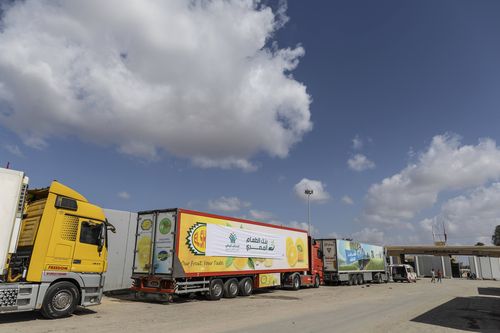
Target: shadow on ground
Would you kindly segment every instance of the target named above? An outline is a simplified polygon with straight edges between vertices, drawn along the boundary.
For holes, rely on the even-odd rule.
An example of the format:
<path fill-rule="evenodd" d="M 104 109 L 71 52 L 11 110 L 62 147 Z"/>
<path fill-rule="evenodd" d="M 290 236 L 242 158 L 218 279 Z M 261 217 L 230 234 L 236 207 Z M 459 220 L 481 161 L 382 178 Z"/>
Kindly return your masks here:
<path fill-rule="evenodd" d="M 411 320 L 412 321 L 432 325 L 474 332 L 500 332 L 500 297 L 471 296 L 473 297 L 457 297 Z M 499 289 L 497 288 L 477 288 L 480 289 Z M 489 292 L 485 295 L 491 295 Z M 478 291 L 481 295 L 481 290 Z"/>
<path fill-rule="evenodd" d="M 29 312 L 11 313 L 0 314 L 0 324 L 31 321 L 40 320 L 47 320 L 37 311 L 27 311 Z M 73 316 L 82 316 L 96 313 L 96 311 L 90 310 L 87 308 L 78 307 L 73 314 Z"/>
<path fill-rule="evenodd" d="M 480 295 L 491 296 L 500 296 L 500 288 L 488 287 L 480 287 L 479 289 L 478 287 L 478 292 Z"/>
<path fill-rule="evenodd" d="M 184 303 L 202 301 L 208 301 L 205 295 L 199 293 L 195 293 L 182 295 L 175 295 L 171 301 L 157 299 L 145 297 L 136 297 L 135 292 L 127 290 L 123 290 L 119 291 L 106 293 L 106 296 L 114 302 L 135 302 L 158 303 L 165 304 L 174 303 Z M 254 290 L 252 295 L 248 297 L 255 299 L 267 299 L 290 300 L 299 300 L 298 297 L 278 295 L 273 294 L 274 289 L 270 288 L 268 289 L 264 289 Z"/>

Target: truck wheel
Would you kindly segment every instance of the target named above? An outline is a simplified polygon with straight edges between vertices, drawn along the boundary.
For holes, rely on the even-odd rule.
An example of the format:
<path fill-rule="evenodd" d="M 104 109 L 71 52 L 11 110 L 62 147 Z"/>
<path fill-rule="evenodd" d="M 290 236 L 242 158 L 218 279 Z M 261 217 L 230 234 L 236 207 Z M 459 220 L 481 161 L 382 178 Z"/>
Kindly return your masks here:
<path fill-rule="evenodd" d="M 315 277 L 314 286 L 312 287 L 316 288 L 319 288 L 320 286 L 320 279 L 319 275 L 316 275 Z"/>
<path fill-rule="evenodd" d="M 300 288 L 300 276 L 297 274 L 293 276 L 292 281 L 292 289 L 295 290 L 299 290 Z"/>
<path fill-rule="evenodd" d="M 215 279 L 210 282 L 208 297 L 209 300 L 220 300 L 220 299 L 223 295 L 223 289 L 224 291 L 223 283 L 221 279 Z"/>
<path fill-rule="evenodd" d="M 351 283 L 350 285 L 357 285 L 358 282 L 357 277 L 356 275 L 351 275 L 350 279 Z"/>
<path fill-rule="evenodd" d="M 50 319 L 60 318 L 70 316 L 76 308 L 79 297 L 79 290 L 73 283 L 66 281 L 61 281 L 50 286 L 45 296 L 42 304 L 41 313 L 45 318 Z"/>
<path fill-rule="evenodd" d="M 253 290 L 253 286 L 252 279 L 250 278 L 243 278 L 239 283 L 239 294 L 242 296 L 249 296 L 252 294 Z"/>
<path fill-rule="evenodd" d="M 357 278 L 357 284 L 359 285 L 363 285 L 364 283 L 364 279 L 362 275 L 358 275 Z"/>
<path fill-rule="evenodd" d="M 228 280 L 224 283 L 224 297 L 227 298 L 235 298 L 238 294 L 238 280 L 233 278 Z"/>

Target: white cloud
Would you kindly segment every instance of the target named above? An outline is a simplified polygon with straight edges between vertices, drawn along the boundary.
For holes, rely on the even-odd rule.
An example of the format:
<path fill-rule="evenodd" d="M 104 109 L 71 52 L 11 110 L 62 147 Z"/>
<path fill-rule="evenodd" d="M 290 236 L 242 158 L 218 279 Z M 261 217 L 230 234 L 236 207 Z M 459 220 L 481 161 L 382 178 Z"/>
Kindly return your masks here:
<path fill-rule="evenodd" d="M 342 203 L 349 205 L 353 205 L 354 203 L 353 199 L 350 197 L 346 195 L 341 198 Z"/>
<path fill-rule="evenodd" d="M 347 163 L 350 169 L 357 171 L 362 171 L 375 168 L 375 163 L 368 159 L 365 155 L 361 154 L 357 154 L 352 157 L 348 159 Z"/>
<path fill-rule="evenodd" d="M 360 150 L 362 149 L 364 145 L 363 141 L 359 135 L 356 135 L 352 140 L 352 148 L 355 150 Z"/>
<path fill-rule="evenodd" d="M 121 152 L 150 159 L 159 159 L 164 152 L 192 160 L 195 165 L 203 167 L 240 168 L 247 171 L 255 170 L 256 165 L 249 160 L 260 152 L 279 158 L 285 158 L 293 145 L 312 129 L 309 107 L 311 100 L 304 85 L 294 79 L 291 74 L 305 50 L 301 46 L 280 49 L 273 41 L 276 32 L 286 21 L 286 3 L 282 2 L 276 12 L 258 1 L 245 0 L 183 1 L 110 0 L 106 1 L 89 0 L 85 1 L 21 1 L 13 3 L 4 13 L 0 35 L 0 124 L 17 133 L 27 145 L 42 149 L 52 137 L 76 136 L 85 141 L 114 146 Z"/>
<path fill-rule="evenodd" d="M 3 148 L 11 154 L 18 157 L 24 157 L 24 155 L 19 146 L 11 144 L 5 144 L 4 143 Z"/>
<path fill-rule="evenodd" d="M 449 242 L 462 242 L 470 245 L 480 241 L 486 244 L 490 244 L 495 227 L 500 224 L 500 183 L 494 183 L 490 186 L 477 188 L 465 195 L 461 195 L 448 200 L 442 206 L 439 214 L 431 218 L 425 219 L 420 222 L 421 229 L 424 234 L 430 235 L 432 231 L 432 225 L 440 229 L 444 222 Z"/>
<path fill-rule="evenodd" d="M 327 238 L 342 239 L 342 237 L 336 232 L 330 232 L 327 236 Z"/>
<path fill-rule="evenodd" d="M 305 190 L 308 189 L 313 190 L 313 194 L 309 196 L 311 202 L 316 202 L 321 203 L 326 201 L 331 198 L 329 194 L 326 190 L 326 185 L 320 181 L 316 180 L 311 180 L 304 177 L 301 181 L 294 186 L 294 191 L 297 196 L 307 202 L 308 197 L 305 193 Z"/>
<path fill-rule="evenodd" d="M 212 159 L 204 157 L 194 157 L 192 160 L 193 164 L 202 168 L 217 168 L 226 169 L 237 168 L 241 169 L 246 172 L 252 172 L 257 170 L 258 168 L 256 165 L 245 159 L 231 158 L 216 159 Z"/>
<path fill-rule="evenodd" d="M 354 240 L 355 240 L 372 244 L 379 245 L 383 245 L 384 243 L 384 232 L 375 228 L 363 228 L 363 229 L 359 231 L 352 234 L 353 241 Z"/>
<path fill-rule="evenodd" d="M 259 220 L 267 221 L 273 218 L 273 214 L 270 212 L 252 209 L 249 212 L 252 218 Z"/>
<path fill-rule="evenodd" d="M 500 178 L 500 151 L 493 140 L 483 139 L 476 145 L 461 145 L 459 137 L 448 135 L 439 135 L 434 137 L 427 151 L 419 155 L 417 162 L 409 165 L 400 172 L 384 180 L 380 183 L 372 185 L 367 193 L 366 204 L 362 220 L 375 223 L 393 225 L 402 225 L 406 222 L 411 220 L 425 208 L 432 207 L 437 201 L 439 193 L 448 190 L 461 190 L 482 185 L 486 182 Z"/>
<path fill-rule="evenodd" d="M 304 222 L 292 221 L 285 226 L 287 226 L 292 228 L 299 229 L 303 230 L 308 231 L 308 223 Z M 313 225 L 315 224 L 311 224 L 311 233 L 309 233 L 313 236 L 318 236 L 319 234 L 319 230 Z"/>
<path fill-rule="evenodd" d="M 122 192 L 118 192 L 117 196 L 122 199 L 123 199 L 127 200 L 131 198 L 130 194 L 129 193 L 125 191 L 120 191 Z"/>
<path fill-rule="evenodd" d="M 223 196 L 215 200 L 209 200 L 208 205 L 209 209 L 216 210 L 216 211 L 233 212 L 238 211 L 244 208 L 251 206 L 251 203 L 243 201 L 236 197 L 227 197 Z"/>

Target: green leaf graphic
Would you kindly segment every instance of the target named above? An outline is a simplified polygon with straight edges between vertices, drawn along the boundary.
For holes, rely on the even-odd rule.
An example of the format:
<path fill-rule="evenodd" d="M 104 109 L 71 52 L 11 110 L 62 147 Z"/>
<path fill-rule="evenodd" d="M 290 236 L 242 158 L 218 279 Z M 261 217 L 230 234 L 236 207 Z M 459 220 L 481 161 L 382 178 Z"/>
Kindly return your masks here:
<path fill-rule="evenodd" d="M 231 266 L 233 262 L 233 259 L 235 258 L 231 257 L 227 257 L 225 264 L 225 266 L 226 268 Z"/>
<path fill-rule="evenodd" d="M 248 258 L 248 266 L 253 269 L 255 269 L 255 267 L 254 262 L 252 258 Z"/>

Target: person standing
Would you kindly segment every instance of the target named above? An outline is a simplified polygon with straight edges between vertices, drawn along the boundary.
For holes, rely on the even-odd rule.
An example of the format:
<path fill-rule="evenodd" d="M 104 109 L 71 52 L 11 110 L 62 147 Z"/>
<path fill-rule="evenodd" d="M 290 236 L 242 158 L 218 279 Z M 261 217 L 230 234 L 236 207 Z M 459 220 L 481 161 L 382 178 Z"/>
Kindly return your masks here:
<path fill-rule="evenodd" d="M 435 283 L 435 275 L 436 275 L 433 267 L 431 270 L 431 283 Z"/>
<path fill-rule="evenodd" d="M 442 283 L 442 273 L 440 269 L 438 269 L 437 276 L 437 281 L 440 283 Z"/>

